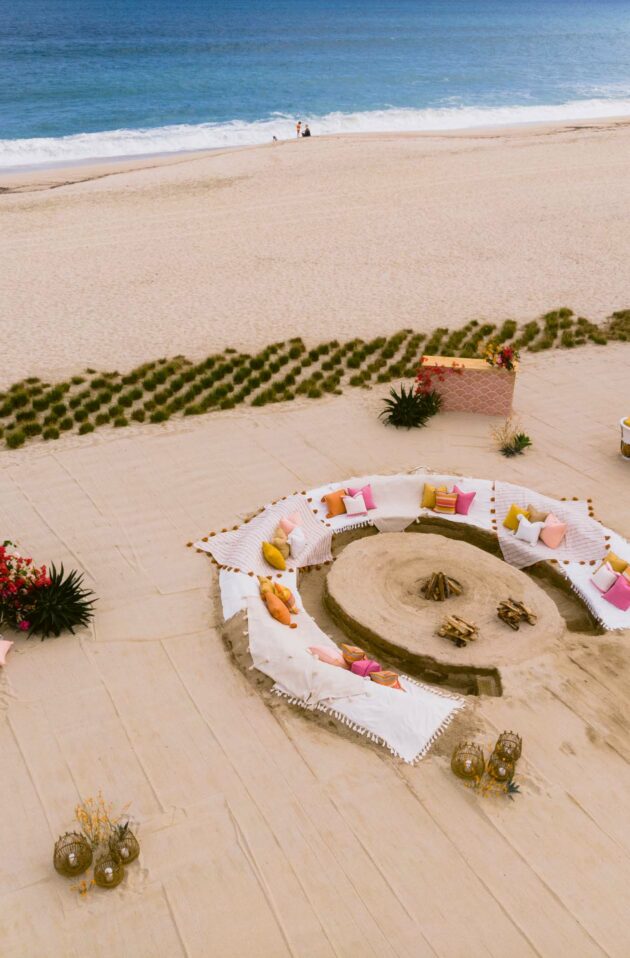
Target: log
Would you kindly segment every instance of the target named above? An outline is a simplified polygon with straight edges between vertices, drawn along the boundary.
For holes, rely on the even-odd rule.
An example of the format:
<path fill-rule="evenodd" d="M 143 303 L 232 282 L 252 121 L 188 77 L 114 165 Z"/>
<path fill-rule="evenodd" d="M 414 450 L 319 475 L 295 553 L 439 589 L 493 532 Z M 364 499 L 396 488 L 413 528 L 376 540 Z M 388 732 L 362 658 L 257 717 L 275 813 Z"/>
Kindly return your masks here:
<path fill-rule="evenodd" d="M 510 626 L 513 630 L 518 631 L 521 621 L 525 621 L 531 625 L 535 625 L 537 621 L 537 615 L 528 607 L 521 602 L 516 600 L 510 598 L 501 602 L 497 608 L 497 614 L 500 619 Z"/>
<path fill-rule="evenodd" d="M 438 635 L 448 638 L 460 647 L 465 646 L 468 642 L 476 640 L 478 636 L 478 626 L 465 620 L 457 616 L 451 615 L 445 617 L 441 626 L 438 631 Z"/>
<path fill-rule="evenodd" d="M 448 576 L 441 572 L 433 573 L 423 584 L 420 591 L 425 598 L 437 601 L 444 601 L 454 595 L 461 595 L 463 591 L 461 584 L 456 580 Z"/>

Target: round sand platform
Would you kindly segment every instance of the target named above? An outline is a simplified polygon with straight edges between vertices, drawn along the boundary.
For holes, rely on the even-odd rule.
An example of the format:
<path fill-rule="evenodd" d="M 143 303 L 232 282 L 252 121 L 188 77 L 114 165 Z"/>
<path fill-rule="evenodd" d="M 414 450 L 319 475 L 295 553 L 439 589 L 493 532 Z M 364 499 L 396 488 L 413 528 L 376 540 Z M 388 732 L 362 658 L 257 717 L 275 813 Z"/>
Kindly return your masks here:
<path fill-rule="evenodd" d="M 540 587 L 525 574 L 478 548 L 467 543 L 431 534 L 384 533 L 351 542 L 337 559 L 327 577 L 326 601 L 331 612 L 347 633 L 358 641 L 362 638 L 387 651 L 400 653 L 421 664 L 440 666 L 445 669 L 492 670 L 531 658 L 544 652 L 563 633 L 564 623 L 555 604 Z M 442 621 L 450 613 L 479 625 L 479 638 L 465 647 L 458 647 L 448 639 L 436 635 Z M 463 585 L 463 593 L 441 602 L 424 599 L 419 590 L 430 573 L 442 571 Z M 496 616 L 498 602 L 508 598 L 522 601 L 539 616 L 536 625 L 521 624 L 519 631 L 514 631 Z"/>

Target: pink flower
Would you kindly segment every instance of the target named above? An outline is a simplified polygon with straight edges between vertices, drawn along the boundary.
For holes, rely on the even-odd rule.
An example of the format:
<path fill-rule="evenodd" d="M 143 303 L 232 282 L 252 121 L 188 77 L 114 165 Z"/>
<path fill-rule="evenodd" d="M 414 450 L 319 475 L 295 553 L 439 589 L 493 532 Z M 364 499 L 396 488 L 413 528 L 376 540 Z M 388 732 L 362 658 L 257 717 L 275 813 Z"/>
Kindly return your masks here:
<path fill-rule="evenodd" d="M 30 623 L 26 620 L 22 620 L 19 624 L 19 629 L 23 631 L 27 631 L 30 627 Z"/>

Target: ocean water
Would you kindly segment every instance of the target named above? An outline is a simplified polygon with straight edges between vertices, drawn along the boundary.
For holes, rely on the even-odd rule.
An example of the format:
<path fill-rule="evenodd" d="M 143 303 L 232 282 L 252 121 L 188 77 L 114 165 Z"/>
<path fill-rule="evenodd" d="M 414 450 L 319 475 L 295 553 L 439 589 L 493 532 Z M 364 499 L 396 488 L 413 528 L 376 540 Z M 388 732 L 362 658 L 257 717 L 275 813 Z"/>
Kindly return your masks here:
<path fill-rule="evenodd" d="M 630 115 L 630 0 L 18 0 L 0 0 L 0 168 L 257 143 L 293 136 L 297 117 L 310 123 L 313 133 L 438 130 L 510 123 Z"/>

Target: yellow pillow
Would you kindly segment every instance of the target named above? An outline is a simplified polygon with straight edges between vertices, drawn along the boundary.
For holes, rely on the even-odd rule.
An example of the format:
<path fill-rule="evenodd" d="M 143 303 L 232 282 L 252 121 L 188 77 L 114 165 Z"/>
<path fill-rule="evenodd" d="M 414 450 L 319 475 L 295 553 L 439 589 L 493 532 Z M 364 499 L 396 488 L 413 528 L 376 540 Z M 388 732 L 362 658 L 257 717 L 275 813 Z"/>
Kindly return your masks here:
<path fill-rule="evenodd" d="M 518 527 L 518 517 L 520 514 L 524 515 L 529 519 L 529 511 L 514 504 L 512 504 L 503 522 L 503 526 L 511 531 L 515 532 Z"/>
<path fill-rule="evenodd" d="M 455 515 L 458 495 L 455 493 L 440 492 L 440 490 L 436 491 L 434 512 L 439 513 L 450 514 Z"/>
<path fill-rule="evenodd" d="M 630 564 L 611 551 L 609 551 L 601 565 L 603 565 L 607 562 L 616 573 L 624 573 Z"/>
<path fill-rule="evenodd" d="M 630 417 L 629 417 L 624 420 L 624 425 L 629 426 L 630 426 Z"/>
<path fill-rule="evenodd" d="M 275 545 L 269 542 L 262 542 L 262 552 L 265 559 L 270 565 L 279 570 L 284 571 L 286 568 L 285 560 L 282 554 Z"/>
<path fill-rule="evenodd" d="M 435 487 L 434 485 L 425 482 L 423 490 L 422 503 L 422 508 L 434 509 L 436 502 L 436 492 L 446 492 L 446 486 Z"/>

